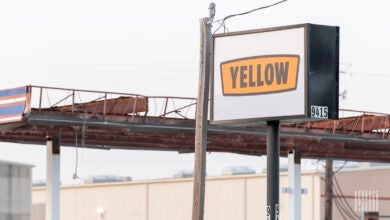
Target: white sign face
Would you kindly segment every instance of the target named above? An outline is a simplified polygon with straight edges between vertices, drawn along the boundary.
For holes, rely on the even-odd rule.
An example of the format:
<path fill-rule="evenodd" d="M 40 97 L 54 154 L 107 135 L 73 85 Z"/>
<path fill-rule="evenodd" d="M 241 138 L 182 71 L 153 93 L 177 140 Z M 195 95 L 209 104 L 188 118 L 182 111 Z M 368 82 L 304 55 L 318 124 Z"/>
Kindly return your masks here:
<path fill-rule="evenodd" d="M 216 36 L 214 39 L 214 46 L 213 87 L 212 123 L 238 122 L 264 120 L 297 118 L 304 117 L 306 113 L 305 62 L 305 26 L 299 26 L 294 28 L 254 33 L 248 33 L 237 35 L 228 35 Z"/>

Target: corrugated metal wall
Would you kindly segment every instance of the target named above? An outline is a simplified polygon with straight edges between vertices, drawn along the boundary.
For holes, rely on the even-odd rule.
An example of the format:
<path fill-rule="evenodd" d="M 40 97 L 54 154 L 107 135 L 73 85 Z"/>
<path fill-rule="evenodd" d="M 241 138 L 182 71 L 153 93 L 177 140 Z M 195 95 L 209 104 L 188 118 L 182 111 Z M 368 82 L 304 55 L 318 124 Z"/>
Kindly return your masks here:
<path fill-rule="evenodd" d="M 184 220 L 191 219 L 193 184 L 191 179 L 173 179 L 161 181 L 98 184 L 83 186 L 65 187 L 61 188 L 61 219 L 84 220 L 102 219 L 107 220 L 129 219 L 134 220 Z M 266 175 L 252 175 L 250 176 L 236 176 L 212 178 L 208 178 L 206 184 L 206 195 L 205 220 L 254 220 L 265 219 L 266 213 Z M 312 207 L 320 201 L 319 174 L 304 174 L 302 178 L 303 188 L 307 188 L 309 193 L 302 196 L 304 210 L 302 219 L 313 220 L 319 220 L 320 214 L 319 208 Z M 288 195 L 280 193 L 280 219 L 288 220 L 287 212 Z M 33 203 L 40 204 L 45 202 L 45 193 L 44 188 L 34 188 L 33 193 Z M 288 182 L 286 174 L 281 174 L 280 187 L 287 187 Z M 103 218 L 99 217 L 97 210 L 100 206 L 105 212 Z"/>
<path fill-rule="evenodd" d="M 32 166 L 23 164 L 14 163 L 10 162 L 0 161 L 0 220 L 30 220 L 31 216 L 31 201 L 32 177 L 31 179 L 32 171 Z"/>

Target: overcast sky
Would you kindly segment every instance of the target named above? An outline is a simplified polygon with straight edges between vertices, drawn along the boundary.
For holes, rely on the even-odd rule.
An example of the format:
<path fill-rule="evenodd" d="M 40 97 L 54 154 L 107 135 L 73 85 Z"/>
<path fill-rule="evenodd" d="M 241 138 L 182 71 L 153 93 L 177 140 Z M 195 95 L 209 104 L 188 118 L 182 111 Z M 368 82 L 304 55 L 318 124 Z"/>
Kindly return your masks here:
<path fill-rule="evenodd" d="M 207 8 L 210 1 L 199 0 L 187 1 L 171 0 L 163 1 L 151 0 L 147 1 L 101 0 L 71 0 L 60 2 L 46 0 L 0 1 L 0 73 L 2 77 L 0 90 L 30 84 L 48 86 L 135 93 L 147 95 L 184 96 L 195 97 L 197 93 L 199 54 L 199 18 L 209 15 Z M 289 0 L 283 4 L 247 15 L 233 18 L 225 22 L 229 31 L 235 31 L 303 23 L 311 23 L 340 26 L 340 70 L 344 72 L 340 77 L 340 91 L 347 90 L 346 99 L 339 100 L 342 108 L 390 113 L 389 90 L 390 75 L 389 71 L 390 31 L 388 10 L 390 5 L 388 1 L 325 0 L 321 1 L 305 0 Z M 137 179 L 168 177 L 180 169 L 193 169 L 193 154 L 180 155 L 176 153 L 162 152 L 80 150 L 79 176 L 84 177 L 97 174 L 112 174 L 129 175 Z M 0 143 L 0 158 L 35 164 L 34 179 L 45 179 L 45 148 L 41 146 L 21 145 Z M 250 165 L 260 172 L 264 165 L 264 159 L 256 157 L 239 156 L 228 154 L 210 154 L 208 162 L 208 174 L 219 174 L 223 167 L 235 165 Z M 228 15 L 246 11 L 275 2 L 254 0 L 242 1 L 225 0 L 215 1 L 217 9 L 216 20 Z M 75 158 L 75 149 L 70 148 L 62 150 L 62 182 L 72 183 L 71 177 L 73 173 Z"/>

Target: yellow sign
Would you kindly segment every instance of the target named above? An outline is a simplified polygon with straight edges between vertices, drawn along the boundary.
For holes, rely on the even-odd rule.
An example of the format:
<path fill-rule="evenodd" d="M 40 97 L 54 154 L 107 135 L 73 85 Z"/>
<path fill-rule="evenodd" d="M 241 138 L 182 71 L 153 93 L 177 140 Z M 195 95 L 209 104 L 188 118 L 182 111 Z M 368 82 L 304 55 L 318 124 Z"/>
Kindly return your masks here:
<path fill-rule="evenodd" d="M 250 95 L 270 93 L 276 93 L 295 90 L 297 86 L 297 81 L 299 66 L 299 55 L 273 55 L 269 56 L 251 57 L 228 61 L 221 63 L 222 88 L 224 96 Z"/>

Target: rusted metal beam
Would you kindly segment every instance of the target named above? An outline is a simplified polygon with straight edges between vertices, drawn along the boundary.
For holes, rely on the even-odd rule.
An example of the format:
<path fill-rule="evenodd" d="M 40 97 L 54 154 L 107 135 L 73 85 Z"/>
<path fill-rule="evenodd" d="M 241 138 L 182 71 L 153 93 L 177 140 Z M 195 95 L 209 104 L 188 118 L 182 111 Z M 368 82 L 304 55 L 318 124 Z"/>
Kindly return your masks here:
<path fill-rule="evenodd" d="M 331 131 L 356 132 L 371 132 L 375 130 L 385 129 L 389 129 L 388 115 L 363 115 L 354 117 L 344 118 L 337 120 L 332 120 L 313 122 L 310 123 L 310 129 L 323 129 Z M 303 127 L 309 123 L 300 123 L 298 124 L 292 124 L 298 126 Z"/>
<path fill-rule="evenodd" d="M 94 114 L 107 115 L 134 115 L 135 113 L 144 112 L 148 111 L 148 97 L 120 97 L 115 99 L 108 99 L 97 101 L 90 102 L 86 103 L 77 103 L 70 105 L 54 107 L 47 109 L 41 109 L 41 111 L 49 111 L 70 112 L 74 112 Z"/>
<path fill-rule="evenodd" d="M 195 121 L 193 119 L 169 118 L 167 114 L 174 113 L 194 105 L 195 99 L 175 97 L 154 97 L 163 100 L 180 99 L 191 101 L 179 107 L 168 110 L 168 102 L 162 102 L 164 115 L 158 114 L 153 117 L 137 114 L 141 112 L 149 112 L 148 102 L 151 97 L 121 93 L 100 92 L 98 99 L 85 103 L 74 103 L 75 94 L 82 92 L 97 92 L 95 91 L 65 89 L 66 94 L 72 93 L 72 101 L 71 105 L 44 108 L 42 101 L 42 93 L 57 88 L 39 87 L 39 104 L 38 109 L 32 109 L 25 114 L 23 122 L 0 125 L 0 141 L 34 144 L 45 144 L 47 135 L 61 131 L 61 146 L 75 146 L 75 135 L 78 134 L 78 141 L 82 140 L 81 131 L 85 126 L 85 146 L 102 149 L 132 149 L 165 150 L 183 152 L 193 152 L 194 142 Z M 299 146 L 303 157 L 308 158 L 322 158 L 390 162 L 390 115 L 376 113 L 360 112 L 358 116 L 335 120 L 282 124 L 280 130 L 281 137 L 280 141 L 281 155 L 287 156 L 287 152 Z M 228 152 L 249 155 L 264 155 L 266 147 L 266 133 L 265 126 L 239 127 L 215 126 L 208 126 L 207 141 L 209 152 Z M 108 99 L 108 94 L 115 94 L 121 98 Z M 71 95 L 64 95 L 65 99 Z"/>

